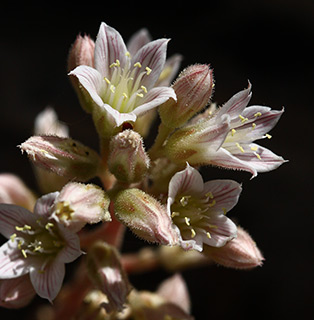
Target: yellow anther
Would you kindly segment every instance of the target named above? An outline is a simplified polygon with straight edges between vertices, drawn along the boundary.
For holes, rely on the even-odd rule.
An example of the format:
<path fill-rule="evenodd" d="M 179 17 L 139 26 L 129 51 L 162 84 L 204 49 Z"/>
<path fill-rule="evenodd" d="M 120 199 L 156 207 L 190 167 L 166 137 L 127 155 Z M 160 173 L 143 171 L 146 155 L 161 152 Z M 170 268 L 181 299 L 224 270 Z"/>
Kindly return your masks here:
<path fill-rule="evenodd" d="M 212 224 L 208 224 L 209 227 L 213 229 L 217 229 L 219 227 L 216 225 Z"/>
<path fill-rule="evenodd" d="M 254 114 L 254 117 L 258 117 L 262 115 L 262 113 L 260 112 L 258 112 Z"/>
<path fill-rule="evenodd" d="M 233 137 L 236 132 L 236 130 L 234 129 L 231 130 L 231 134 Z"/>
<path fill-rule="evenodd" d="M 236 145 L 243 154 L 245 152 L 242 146 L 238 143 L 236 143 Z"/>
<path fill-rule="evenodd" d="M 146 87 L 142 85 L 141 88 L 146 94 L 148 92 Z"/>
<path fill-rule="evenodd" d="M 42 247 L 38 245 L 39 246 L 36 246 L 33 250 L 33 252 L 35 252 L 39 251 Z"/>
<path fill-rule="evenodd" d="M 239 115 L 239 119 L 240 118 L 242 123 L 243 123 L 249 120 L 247 119 L 249 118 L 246 118 L 241 115 Z"/>
<path fill-rule="evenodd" d="M 184 196 L 180 199 L 180 203 L 183 207 L 187 205 L 188 203 L 188 199 L 192 196 Z"/>
<path fill-rule="evenodd" d="M 54 227 L 54 224 L 49 222 L 45 225 L 45 229 L 48 230 L 53 227 Z"/>
<path fill-rule="evenodd" d="M 171 217 L 173 218 L 180 215 L 180 212 L 172 212 Z"/>
<path fill-rule="evenodd" d="M 226 215 L 227 213 L 227 209 L 223 207 L 222 210 L 223 210 L 223 214 Z"/>
<path fill-rule="evenodd" d="M 15 233 L 11 235 L 10 238 L 12 242 L 14 242 L 16 237 L 18 236 L 16 235 Z"/>
<path fill-rule="evenodd" d="M 206 234 L 207 238 L 211 239 L 211 236 L 209 232 L 206 232 Z"/>
<path fill-rule="evenodd" d="M 129 57 L 130 59 L 131 55 L 129 51 L 128 51 L 126 51 L 125 56 Z"/>
<path fill-rule="evenodd" d="M 260 160 L 261 160 L 261 157 L 258 153 L 254 152 L 255 156 Z"/>
<path fill-rule="evenodd" d="M 120 62 L 117 58 L 116 62 L 113 63 L 109 66 L 110 68 L 115 67 L 120 67 Z"/>
<path fill-rule="evenodd" d="M 115 89 L 114 85 L 111 84 L 110 87 L 110 91 L 113 93 L 115 93 Z"/>
<path fill-rule="evenodd" d="M 186 217 L 184 218 L 185 220 L 185 222 L 187 226 L 190 226 L 190 218 Z"/>
<path fill-rule="evenodd" d="M 141 93 L 137 93 L 137 96 L 141 98 L 143 98 L 145 96 Z"/>
<path fill-rule="evenodd" d="M 269 134 L 265 134 L 265 136 L 269 139 L 271 139 L 273 137 Z"/>
<path fill-rule="evenodd" d="M 26 257 L 27 259 L 27 255 L 25 250 L 23 248 L 21 251 L 25 259 Z"/>
<path fill-rule="evenodd" d="M 21 251 L 22 247 L 21 247 L 23 243 L 21 240 L 18 242 L 18 249 L 20 249 Z"/>
<path fill-rule="evenodd" d="M 257 151 L 258 149 L 258 147 L 256 146 L 252 146 L 251 149 L 253 151 Z"/>
<path fill-rule="evenodd" d="M 148 76 L 151 72 L 153 72 L 151 71 L 153 70 L 148 67 L 145 68 L 145 70 L 148 72 L 146 72 Z"/>
<path fill-rule="evenodd" d="M 109 85 L 111 83 L 109 79 L 106 77 L 104 77 L 104 79 Z"/>
<path fill-rule="evenodd" d="M 255 129 L 256 125 L 255 123 L 252 123 L 252 128 Z"/>
<path fill-rule="evenodd" d="M 213 192 L 208 192 L 204 195 L 207 197 L 211 199 L 215 198 L 214 197 L 212 193 Z"/>
<path fill-rule="evenodd" d="M 191 232 L 191 238 L 194 238 L 196 235 L 196 233 L 194 229 L 192 227 Z"/>
<path fill-rule="evenodd" d="M 140 62 L 136 62 L 134 65 L 134 67 L 136 67 L 141 68 L 142 66 Z"/>
<path fill-rule="evenodd" d="M 15 229 L 18 231 L 22 231 L 31 230 L 31 226 L 27 225 L 22 226 L 24 227 L 20 227 L 16 226 Z"/>
<path fill-rule="evenodd" d="M 126 93 L 121 94 L 123 95 L 124 99 L 127 99 L 128 97 Z"/>
<path fill-rule="evenodd" d="M 215 199 L 214 201 L 213 199 L 212 203 L 207 204 L 210 206 L 208 207 L 213 207 L 216 203 Z"/>

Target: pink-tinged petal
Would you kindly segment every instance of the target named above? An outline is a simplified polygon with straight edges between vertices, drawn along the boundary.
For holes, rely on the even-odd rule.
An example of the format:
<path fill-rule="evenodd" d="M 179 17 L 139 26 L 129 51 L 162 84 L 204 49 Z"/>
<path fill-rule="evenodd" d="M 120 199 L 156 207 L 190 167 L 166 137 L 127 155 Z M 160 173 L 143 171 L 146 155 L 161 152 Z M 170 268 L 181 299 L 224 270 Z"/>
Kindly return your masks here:
<path fill-rule="evenodd" d="M 251 85 L 249 82 L 248 88 L 239 92 L 232 97 L 222 106 L 217 115 L 219 117 L 227 113 L 230 117 L 231 119 L 235 118 L 237 119 L 249 102 L 251 98 Z"/>
<path fill-rule="evenodd" d="M 61 237 L 62 237 L 66 244 L 64 248 L 58 253 L 58 258 L 57 256 L 58 261 L 65 263 L 69 263 L 77 259 L 82 253 L 82 252 L 80 248 L 80 242 L 79 238 L 77 234 L 67 229 L 61 225 L 59 225 L 59 229 Z"/>
<path fill-rule="evenodd" d="M 178 72 L 183 58 L 183 56 L 179 54 L 175 54 L 167 59 L 163 69 L 158 80 L 157 81 L 155 85 L 156 87 L 161 86 L 169 86 L 174 79 Z"/>
<path fill-rule="evenodd" d="M 171 179 L 169 184 L 168 197 L 168 208 L 172 203 L 177 195 L 197 195 L 203 192 L 204 185 L 202 176 L 199 172 L 188 164 L 187 163 L 187 168 L 182 171 L 176 173 Z"/>
<path fill-rule="evenodd" d="M 155 87 L 157 88 L 152 88 L 145 96 L 142 104 L 135 109 L 132 113 L 138 116 L 145 114 L 148 111 L 159 106 L 170 98 L 176 100 L 176 95 L 173 89 L 169 87 Z"/>
<path fill-rule="evenodd" d="M 99 94 L 101 92 L 103 84 L 103 78 L 100 72 L 93 68 L 88 66 L 79 66 L 69 73 L 70 76 L 75 76 L 78 80 L 83 88 L 90 97 L 95 104 L 99 106 L 103 106 L 103 102 Z"/>
<path fill-rule="evenodd" d="M 210 234 L 210 238 L 207 234 L 203 233 L 203 243 L 215 247 L 220 247 L 224 246 L 227 242 L 231 240 L 237 236 L 237 229 L 236 225 L 232 221 L 232 220 L 227 217 L 223 214 L 219 214 L 215 215 L 210 215 L 210 224 L 203 229 Z"/>
<path fill-rule="evenodd" d="M 257 176 L 257 172 L 253 165 L 246 161 L 243 161 L 233 154 L 224 148 L 221 148 L 215 152 L 210 154 L 209 163 L 216 166 L 225 168 L 230 169 L 247 171 L 251 173 L 252 173 L 253 177 Z"/>
<path fill-rule="evenodd" d="M 33 286 L 36 292 L 40 297 L 45 298 L 52 302 L 60 291 L 63 281 L 65 273 L 65 267 L 64 263 L 60 263 L 57 259 L 47 264 L 44 271 L 40 271 L 34 267 L 30 272 L 30 278 Z"/>
<path fill-rule="evenodd" d="M 214 180 L 204 183 L 204 194 L 210 193 L 211 197 L 215 201 L 213 206 L 211 208 L 212 212 L 219 212 L 219 213 L 223 212 L 225 213 L 232 209 L 237 203 L 242 189 L 240 184 L 232 180 Z"/>
<path fill-rule="evenodd" d="M 34 297 L 35 296 L 35 292 L 29 278 L 29 275 L 25 275 L 20 277 L 13 279 L 0 280 L 0 306 L 7 308 L 14 309 L 21 308 L 29 304 Z"/>
<path fill-rule="evenodd" d="M 242 152 L 233 147 L 234 149 L 228 148 L 233 154 L 233 156 L 237 157 L 241 162 L 245 163 L 256 170 L 256 172 L 267 172 L 273 170 L 277 168 L 286 161 L 282 157 L 275 154 L 268 149 L 259 145 L 252 143 L 253 144 L 243 145 L 244 150 L 247 150 L 247 152 Z"/>
<path fill-rule="evenodd" d="M 93 111 L 93 117 L 97 128 L 97 122 L 99 122 L 99 127 L 104 127 L 104 123 L 107 126 L 102 130 L 105 132 L 109 132 L 113 128 L 121 126 L 124 122 L 135 122 L 137 117 L 137 116 L 134 112 L 128 113 L 121 113 L 118 111 L 114 109 L 109 105 L 108 104 L 104 104 L 101 106 L 96 106 Z M 99 128 L 98 131 L 102 131 Z"/>
<path fill-rule="evenodd" d="M 57 197 L 59 194 L 59 192 L 54 192 L 45 195 L 38 199 L 35 205 L 34 209 L 34 213 L 38 214 L 39 216 L 49 218 L 52 213 L 52 211 L 51 210 Z"/>
<path fill-rule="evenodd" d="M 127 43 L 127 48 L 132 57 L 134 55 L 139 51 L 140 47 L 141 48 L 152 40 L 148 30 L 145 27 L 134 34 L 132 36 Z"/>
<path fill-rule="evenodd" d="M 167 44 L 170 39 L 161 39 L 150 42 L 142 47 L 132 59 L 131 66 L 140 61 L 141 67 L 136 69 L 134 75 L 134 84 L 137 78 L 141 73 L 146 71 L 146 68 L 149 68 L 150 72 L 146 72 L 141 81 L 141 84 L 145 86 L 148 90 L 152 88 L 158 79 L 164 67 L 166 56 Z"/>
<path fill-rule="evenodd" d="M 0 251 L 0 279 L 5 279 L 16 278 L 21 276 L 29 272 L 30 260 L 23 257 L 21 250 L 18 249 L 18 240 L 13 241 L 9 240 L 1 246 Z"/>
<path fill-rule="evenodd" d="M 119 32 L 115 29 L 102 22 L 99 30 L 95 44 L 95 68 L 101 73 L 102 77 L 106 77 L 110 78 L 112 70 L 110 67 L 111 64 L 116 62 L 118 59 L 122 67 L 124 67 L 126 60 L 126 54 L 127 50 L 124 42 Z"/>
<path fill-rule="evenodd" d="M 26 209 L 22 207 L 16 205 L 8 204 L 0 204 L 0 233 L 8 239 L 12 234 L 16 232 L 16 226 L 32 225 L 36 223 L 37 217 L 32 213 Z"/>

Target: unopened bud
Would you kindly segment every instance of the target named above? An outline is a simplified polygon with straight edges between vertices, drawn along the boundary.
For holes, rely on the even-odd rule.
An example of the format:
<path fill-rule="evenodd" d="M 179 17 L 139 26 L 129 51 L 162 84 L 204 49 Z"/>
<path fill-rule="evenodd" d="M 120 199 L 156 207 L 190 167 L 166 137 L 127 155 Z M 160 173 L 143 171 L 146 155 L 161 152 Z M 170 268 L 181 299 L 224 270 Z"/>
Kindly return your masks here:
<path fill-rule="evenodd" d="M 49 170 L 61 176 L 81 181 L 89 180 L 97 175 L 100 163 L 100 157 L 95 151 L 90 148 L 85 146 L 81 143 L 70 138 L 54 136 L 50 136 L 33 136 L 20 145 L 21 150 L 26 152 L 32 162 L 36 165 L 47 170 Z"/>
<path fill-rule="evenodd" d="M 142 136 L 136 132 L 132 130 L 125 130 L 112 138 L 110 145 L 110 152 L 108 160 L 108 165 L 109 169 L 115 176 L 119 181 L 130 183 L 137 182 L 141 181 L 147 172 L 150 164 L 149 158 L 144 149 Z"/>
<path fill-rule="evenodd" d="M 209 101 L 212 94 L 213 84 L 213 74 L 211 69 L 209 69 L 208 65 L 197 64 L 189 67 L 183 70 L 173 85 L 177 97 L 177 101 L 170 99 L 159 107 L 159 113 L 163 124 L 170 128 L 177 128 L 181 126 L 189 120 L 193 116 L 204 108 Z"/>
<path fill-rule="evenodd" d="M 229 267 L 237 269 L 250 269 L 259 266 L 261 266 L 264 259 L 260 251 L 257 247 L 256 244 L 249 234 L 240 227 L 238 227 L 237 233 L 237 237 L 230 241 L 224 246 L 219 248 L 214 247 L 204 246 L 203 253 L 217 263 L 226 267 Z"/>
<path fill-rule="evenodd" d="M 85 184 L 74 182 L 70 182 L 63 187 L 55 201 L 53 215 L 54 218 L 65 225 L 70 229 L 75 232 L 79 231 L 86 223 L 91 224 L 97 223 L 101 221 L 111 221 L 111 217 L 108 210 L 110 202 L 108 195 L 98 186 L 91 184 Z"/>
<path fill-rule="evenodd" d="M 68 61 L 68 71 L 70 71 L 81 65 L 85 65 L 93 67 L 94 65 L 94 56 L 95 44 L 93 40 L 88 36 L 86 34 L 83 38 L 81 35 L 78 35 L 69 52 Z"/>
<path fill-rule="evenodd" d="M 122 268 L 117 250 L 113 247 L 105 243 L 97 242 L 89 249 L 87 257 L 87 265 L 88 275 L 96 287 L 98 289 L 106 295 L 109 303 L 104 305 L 105 309 L 109 312 L 114 311 L 121 311 L 131 290 L 131 286 L 125 272 Z"/>
<path fill-rule="evenodd" d="M 171 219 L 167 213 L 166 208 L 162 205 L 153 197 L 138 189 L 134 188 L 121 191 L 118 195 L 114 204 L 116 217 L 132 230 L 139 237 L 150 242 L 168 245 L 174 245 L 178 242 L 177 234 L 173 228 Z"/>

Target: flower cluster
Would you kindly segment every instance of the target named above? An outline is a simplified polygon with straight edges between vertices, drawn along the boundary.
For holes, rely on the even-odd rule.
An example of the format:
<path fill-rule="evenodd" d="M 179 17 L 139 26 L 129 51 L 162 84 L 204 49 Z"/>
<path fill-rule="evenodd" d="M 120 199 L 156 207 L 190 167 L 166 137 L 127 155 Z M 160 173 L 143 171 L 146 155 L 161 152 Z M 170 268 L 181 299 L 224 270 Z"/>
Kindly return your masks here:
<path fill-rule="evenodd" d="M 261 266 L 264 258 L 249 234 L 227 215 L 236 206 L 242 189 L 241 183 L 231 180 L 213 180 L 205 182 L 198 168 L 208 165 L 246 171 L 254 177 L 259 173 L 271 171 L 286 161 L 264 147 L 256 144 L 255 140 L 272 137 L 268 132 L 275 126 L 283 112 L 263 106 L 248 106 L 251 96 L 251 84 L 220 107 L 211 102 L 214 84 L 213 71 L 209 65 L 197 64 L 186 67 L 175 80 L 182 58 L 179 54 L 166 59 L 168 39 L 152 40 L 146 28 L 137 32 L 126 45 L 118 31 L 102 22 L 95 42 L 88 36 L 78 36 L 70 50 L 68 61 L 68 74 L 83 109 L 90 114 L 99 138 L 99 152 L 69 137 L 69 129 L 59 121 L 53 109 L 47 107 L 35 120 L 34 135 L 19 145 L 20 150 L 26 153 L 33 164 L 39 188 L 39 195 L 32 191 L 15 175 L 7 173 L 0 174 L 0 233 L 8 240 L 0 247 L 0 305 L 7 308 L 20 308 L 30 303 L 35 294 L 54 302 L 53 306 L 44 307 L 52 319 L 194 319 L 190 312 L 190 299 L 186 284 L 179 272 L 184 268 L 215 262 L 226 267 L 245 269 Z M 139 291 L 131 285 L 128 275 L 133 272 L 145 272 L 162 266 L 175 274 L 165 280 L 155 292 Z M 136 253 L 120 253 L 126 227 L 130 229 L 138 238 L 156 245 L 144 247 Z M 158 132 L 151 147 L 146 150 L 144 142 L 157 115 L 159 119 Z M 73 274 L 64 285 L 65 264 L 78 260 L 73 266 Z"/>

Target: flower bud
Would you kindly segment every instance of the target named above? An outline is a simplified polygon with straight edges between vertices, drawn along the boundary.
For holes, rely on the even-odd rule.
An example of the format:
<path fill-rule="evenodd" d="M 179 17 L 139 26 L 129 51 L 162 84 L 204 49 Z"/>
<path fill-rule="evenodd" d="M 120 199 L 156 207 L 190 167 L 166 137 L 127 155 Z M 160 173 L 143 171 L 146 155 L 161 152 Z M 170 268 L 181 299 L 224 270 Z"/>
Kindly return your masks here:
<path fill-rule="evenodd" d="M 109 303 L 104 305 L 107 312 L 115 311 L 121 311 L 126 301 L 126 299 L 131 290 L 131 286 L 125 272 L 122 268 L 117 250 L 113 247 L 105 243 L 97 242 L 89 249 L 87 257 L 87 265 L 88 275 L 97 288 L 107 296 Z"/>
<path fill-rule="evenodd" d="M 63 223 L 70 229 L 75 232 L 79 231 L 86 223 L 93 224 L 102 221 L 111 221 L 111 217 L 108 210 L 110 202 L 108 195 L 98 186 L 91 184 L 85 184 L 74 182 L 70 182 L 63 187 L 56 199 L 52 216 L 59 222 Z"/>
<path fill-rule="evenodd" d="M 110 144 L 110 152 L 108 160 L 108 165 L 109 169 L 115 176 L 119 181 L 130 183 L 137 182 L 141 181 L 144 176 L 147 172 L 150 164 L 149 158 L 144 149 L 142 137 L 136 132 L 132 130 L 125 130 L 112 138 Z"/>
<path fill-rule="evenodd" d="M 114 204 L 115 213 L 117 218 L 130 228 L 136 235 L 145 240 L 156 243 L 167 245 L 174 245 L 178 242 L 177 234 L 173 228 L 171 218 L 167 213 L 166 208 L 159 203 L 155 198 L 138 189 L 134 188 L 121 191 L 118 195 Z"/>
<path fill-rule="evenodd" d="M 86 34 L 83 38 L 81 35 L 78 35 L 69 52 L 68 61 L 68 71 L 74 70 L 77 66 L 81 65 L 85 65 L 93 67 L 94 65 L 94 56 L 95 44 L 93 40 L 88 36 Z"/>
<path fill-rule="evenodd" d="M 36 201 L 34 194 L 27 187 L 20 178 L 13 174 L 8 173 L 0 174 L 0 203 L 5 203 L 18 205 L 23 207 L 29 210 L 33 210 L 34 205 Z"/>
<path fill-rule="evenodd" d="M 21 150 L 26 152 L 33 163 L 38 166 L 62 176 L 72 179 L 83 181 L 89 180 L 97 175 L 100 163 L 100 157 L 95 151 L 70 138 L 54 136 L 50 136 L 33 136 L 20 145 Z"/>
<path fill-rule="evenodd" d="M 189 67 L 183 70 L 173 85 L 177 98 L 176 103 L 172 98 L 160 106 L 159 111 L 162 123 L 171 128 L 177 128 L 181 126 L 189 120 L 193 116 L 204 108 L 209 101 L 212 94 L 213 84 L 213 74 L 211 69 L 207 65 L 197 64 Z"/>
<path fill-rule="evenodd" d="M 229 267 L 237 269 L 250 269 L 259 266 L 261 266 L 264 259 L 260 251 L 257 247 L 256 244 L 249 234 L 240 227 L 238 227 L 237 233 L 237 237 L 230 241 L 224 246 L 219 248 L 204 246 L 204 249 L 203 253 L 217 263 L 226 267 Z"/>

